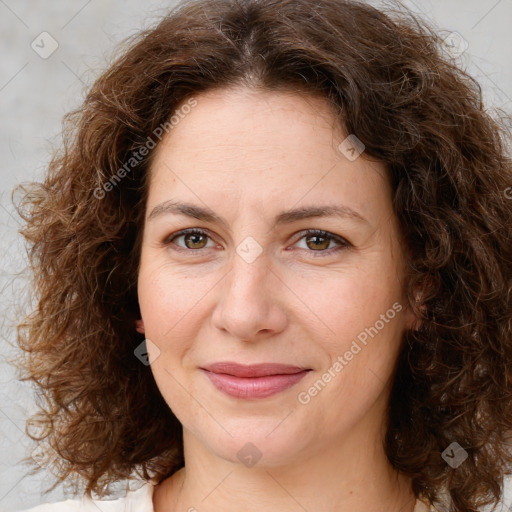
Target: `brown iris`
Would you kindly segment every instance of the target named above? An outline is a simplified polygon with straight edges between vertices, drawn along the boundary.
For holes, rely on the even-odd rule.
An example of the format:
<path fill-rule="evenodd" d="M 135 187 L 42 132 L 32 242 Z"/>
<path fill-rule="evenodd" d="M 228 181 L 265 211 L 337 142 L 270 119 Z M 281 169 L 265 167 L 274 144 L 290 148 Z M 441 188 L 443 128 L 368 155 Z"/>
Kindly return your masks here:
<path fill-rule="evenodd" d="M 306 243 L 310 249 L 327 249 L 329 246 L 330 240 L 326 237 L 315 235 L 311 235 L 306 238 Z M 316 240 L 311 247 L 309 244 L 311 239 L 316 239 Z M 318 240 L 324 240 L 322 241 L 318 243 Z"/>
<path fill-rule="evenodd" d="M 207 236 L 203 234 L 199 233 L 188 233 L 183 235 L 185 244 L 188 248 L 193 249 L 200 249 L 204 248 L 207 242 Z M 189 245 L 188 242 L 191 242 L 192 246 Z"/>

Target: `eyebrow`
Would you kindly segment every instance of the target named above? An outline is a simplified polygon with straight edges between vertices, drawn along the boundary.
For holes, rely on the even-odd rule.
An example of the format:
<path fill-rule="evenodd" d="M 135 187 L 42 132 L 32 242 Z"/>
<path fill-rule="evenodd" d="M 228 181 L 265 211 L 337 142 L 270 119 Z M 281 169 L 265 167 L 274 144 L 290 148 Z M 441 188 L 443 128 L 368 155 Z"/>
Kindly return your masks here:
<path fill-rule="evenodd" d="M 312 218 L 326 217 L 349 218 L 369 224 L 368 220 L 356 211 L 346 206 L 341 205 L 318 206 L 301 207 L 281 212 L 275 218 L 275 225 L 289 224 L 297 221 Z M 186 203 L 170 200 L 159 204 L 153 208 L 148 217 L 148 221 L 152 220 L 163 215 L 172 214 L 177 214 L 190 217 L 210 223 L 216 223 L 227 227 L 228 223 L 221 217 L 207 207 L 201 207 L 190 203 Z"/>

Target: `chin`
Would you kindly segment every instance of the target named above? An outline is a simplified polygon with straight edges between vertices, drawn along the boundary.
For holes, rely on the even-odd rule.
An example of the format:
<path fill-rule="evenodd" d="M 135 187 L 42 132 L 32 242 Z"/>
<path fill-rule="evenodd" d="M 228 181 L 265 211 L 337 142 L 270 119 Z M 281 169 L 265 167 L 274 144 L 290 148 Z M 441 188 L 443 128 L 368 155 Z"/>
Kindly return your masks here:
<path fill-rule="evenodd" d="M 247 467 L 273 467 L 285 465 L 294 461 L 301 455 L 313 449 L 314 440 L 308 438 L 306 429 L 293 424 L 292 413 L 288 419 L 284 413 L 281 417 L 263 418 L 246 418 L 220 422 L 229 433 L 221 429 L 196 432 L 196 436 L 217 456 L 227 461 L 243 465 Z"/>

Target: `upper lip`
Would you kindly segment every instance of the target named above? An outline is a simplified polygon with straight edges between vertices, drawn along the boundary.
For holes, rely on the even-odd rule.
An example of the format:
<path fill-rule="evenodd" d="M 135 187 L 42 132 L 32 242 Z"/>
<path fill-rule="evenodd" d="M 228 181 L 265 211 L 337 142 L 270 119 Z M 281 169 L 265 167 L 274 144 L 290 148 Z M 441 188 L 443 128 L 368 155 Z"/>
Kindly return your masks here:
<path fill-rule="evenodd" d="M 274 375 L 285 375 L 298 373 L 307 370 L 306 368 L 283 364 L 273 363 L 264 363 L 247 365 L 231 362 L 218 362 L 201 368 L 214 373 L 231 375 L 237 377 L 260 377 Z"/>

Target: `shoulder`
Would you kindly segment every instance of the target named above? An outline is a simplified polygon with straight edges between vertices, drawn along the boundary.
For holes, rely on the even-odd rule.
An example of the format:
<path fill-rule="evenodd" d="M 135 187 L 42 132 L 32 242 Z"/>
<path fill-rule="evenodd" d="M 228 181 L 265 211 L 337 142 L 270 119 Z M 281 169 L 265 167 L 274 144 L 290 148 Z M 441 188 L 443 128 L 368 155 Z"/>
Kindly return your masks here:
<path fill-rule="evenodd" d="M 85 497 L 80 500 L 68 500 L 60 502 L 40 505 L 23 512 L 131 512 L 135 510 L 138 512 L 154 512 L 152 501 L 154 485 L 150 483 L 145 483 L 142 487 L 133 491 L 129 491 L 125 497 L 114 500 L 92 500 Z"/>

